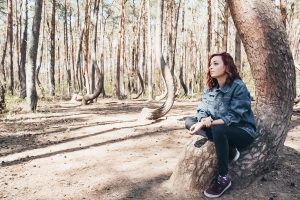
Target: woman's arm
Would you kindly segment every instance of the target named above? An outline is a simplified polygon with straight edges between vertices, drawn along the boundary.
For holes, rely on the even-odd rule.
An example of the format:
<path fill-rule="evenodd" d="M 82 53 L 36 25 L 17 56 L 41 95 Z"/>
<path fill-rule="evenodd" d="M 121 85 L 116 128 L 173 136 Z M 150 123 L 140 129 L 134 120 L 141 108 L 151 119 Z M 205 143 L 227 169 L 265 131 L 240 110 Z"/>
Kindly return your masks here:
<path fill-rule="evenodd" d="M 204 94 L 203 94 L 201 103 L 199 104 L 197 108 L 197 112 L 195 117 L 196 117 L 198 121 L 201 121 L 202 117 L 203 118 L 209 117 L 209 115 L 206 103 L 206 94 L 208 93 L 208 89 L 207 88 L 204 92 Z"/>
<path fill-rule="evenodd" d="M 239 123 L 241 120 L 243 115 L 251 109 L 251 102 L 250 95 L 245 85 L 238 85 L 233 94 L 232 98 L 229 104 L 228 111 L 226 115 L 220 117 L 227 126 L 229 126 L 233 123 Z"/>
<path fill-rule="evenodd" d="M 225 124 L 223 120 L 221 119 L 216 119 L 218 120 L 213 120 L 211 124 L 212 125 L 220 125 Z"/>

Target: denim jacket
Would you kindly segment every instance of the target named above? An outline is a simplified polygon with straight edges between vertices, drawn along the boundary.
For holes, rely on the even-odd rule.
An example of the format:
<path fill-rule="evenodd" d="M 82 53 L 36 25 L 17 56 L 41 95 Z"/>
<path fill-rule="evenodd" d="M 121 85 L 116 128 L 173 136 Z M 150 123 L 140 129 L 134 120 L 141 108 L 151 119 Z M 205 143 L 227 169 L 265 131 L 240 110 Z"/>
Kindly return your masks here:
<path fill-rule="evenodd" d="M 205 117 L 211 116 L 214 120 L 218 119 L 222 119 L 227 126 L 234 126 L 242 129 L 249 133 L 252 137 L 256 138 L 256 127 L 255 118 L 251 108 L 251 101 L 250 94 L 246 86 L 242 80 L 237 79 L 230 85 L 226 84 L 226 85 L 220 88 L 214 87 L 210 90 L 205 88 L 202 101 L 197 108 L 197 112 L 196 116 L 198 121 Z"/>

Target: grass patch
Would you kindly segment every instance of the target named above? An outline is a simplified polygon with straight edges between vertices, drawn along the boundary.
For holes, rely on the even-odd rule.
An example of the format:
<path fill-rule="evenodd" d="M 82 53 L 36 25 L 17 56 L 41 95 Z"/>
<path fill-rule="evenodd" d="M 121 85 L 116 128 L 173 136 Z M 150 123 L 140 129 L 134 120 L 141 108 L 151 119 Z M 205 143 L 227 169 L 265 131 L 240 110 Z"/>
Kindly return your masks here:
<path fill-rule="evenodd" d="M 22 104 L 26 103 L 26 100 L 19 97 L 19 96 L 8 94 L 10 93 L 6 93 L 5 96 L 6 109 L 9 111 L 15 110 L 16 109 Z"/>

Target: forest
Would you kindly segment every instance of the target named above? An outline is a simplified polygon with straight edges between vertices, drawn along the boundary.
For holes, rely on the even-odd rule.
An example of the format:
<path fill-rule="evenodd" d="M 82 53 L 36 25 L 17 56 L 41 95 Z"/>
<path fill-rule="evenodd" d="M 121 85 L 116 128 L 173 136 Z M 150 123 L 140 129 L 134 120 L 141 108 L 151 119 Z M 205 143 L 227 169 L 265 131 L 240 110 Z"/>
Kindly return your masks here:
<path fill-rule="evenodd" d="M 198 136 L 190 136 L 184 126 L 185 117 L 194 115 L 207 85 L 207 76 L 209 69 L 209 57 L 215 53 L 228 52 L 233 58 L 239 74 L 250 92 L 257 125 L 258 140 L 241 154 L 241 159 L 230 167 L 235 185 L 225 194 L 227 199 L 300 199 L 300 161 L 300 0 L 104 0 L 0 0 L 0 133 L 0 199 L 200 199 L 205 199 L 199 189 L 203 189 L 216 167 L 214 145 L 209 142 L 202 143 Z M 207 172 L 200 170 L 206 166 Z"/>

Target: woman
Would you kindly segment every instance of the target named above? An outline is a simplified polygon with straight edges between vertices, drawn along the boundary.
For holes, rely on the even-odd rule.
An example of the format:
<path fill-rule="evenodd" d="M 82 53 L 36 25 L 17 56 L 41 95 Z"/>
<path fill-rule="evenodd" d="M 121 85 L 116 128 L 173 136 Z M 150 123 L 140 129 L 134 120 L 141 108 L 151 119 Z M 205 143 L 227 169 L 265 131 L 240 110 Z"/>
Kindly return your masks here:
<path fill-rule="evenodd" d="M 239 156 L 239 151 L 252 143 L 256 136 L 256 128 L 255 119 L 251 107 L 251 101 L 250 94 L 246 86 L 241 79 L 233 60 L 229 53 L 221 53 L 219 54 L 214 54 L 210 57 L 209 62 L 210 66 L 207 75 L 207 88 L 204 92 L 202 102 L 197 109 L 197 113 L 195 117 L 188 117 L 185 122 L 190 134 L 203 134 L 215 143 L 215 147 L 218 161 L 218 176 L 213 180 L 208 188 L 204 192 L 205 196 L 212 198 L 221 196 L 231 185 L 231 179 L 228 173 L 228 165 L 229 161 L 236 161 Z"/>

